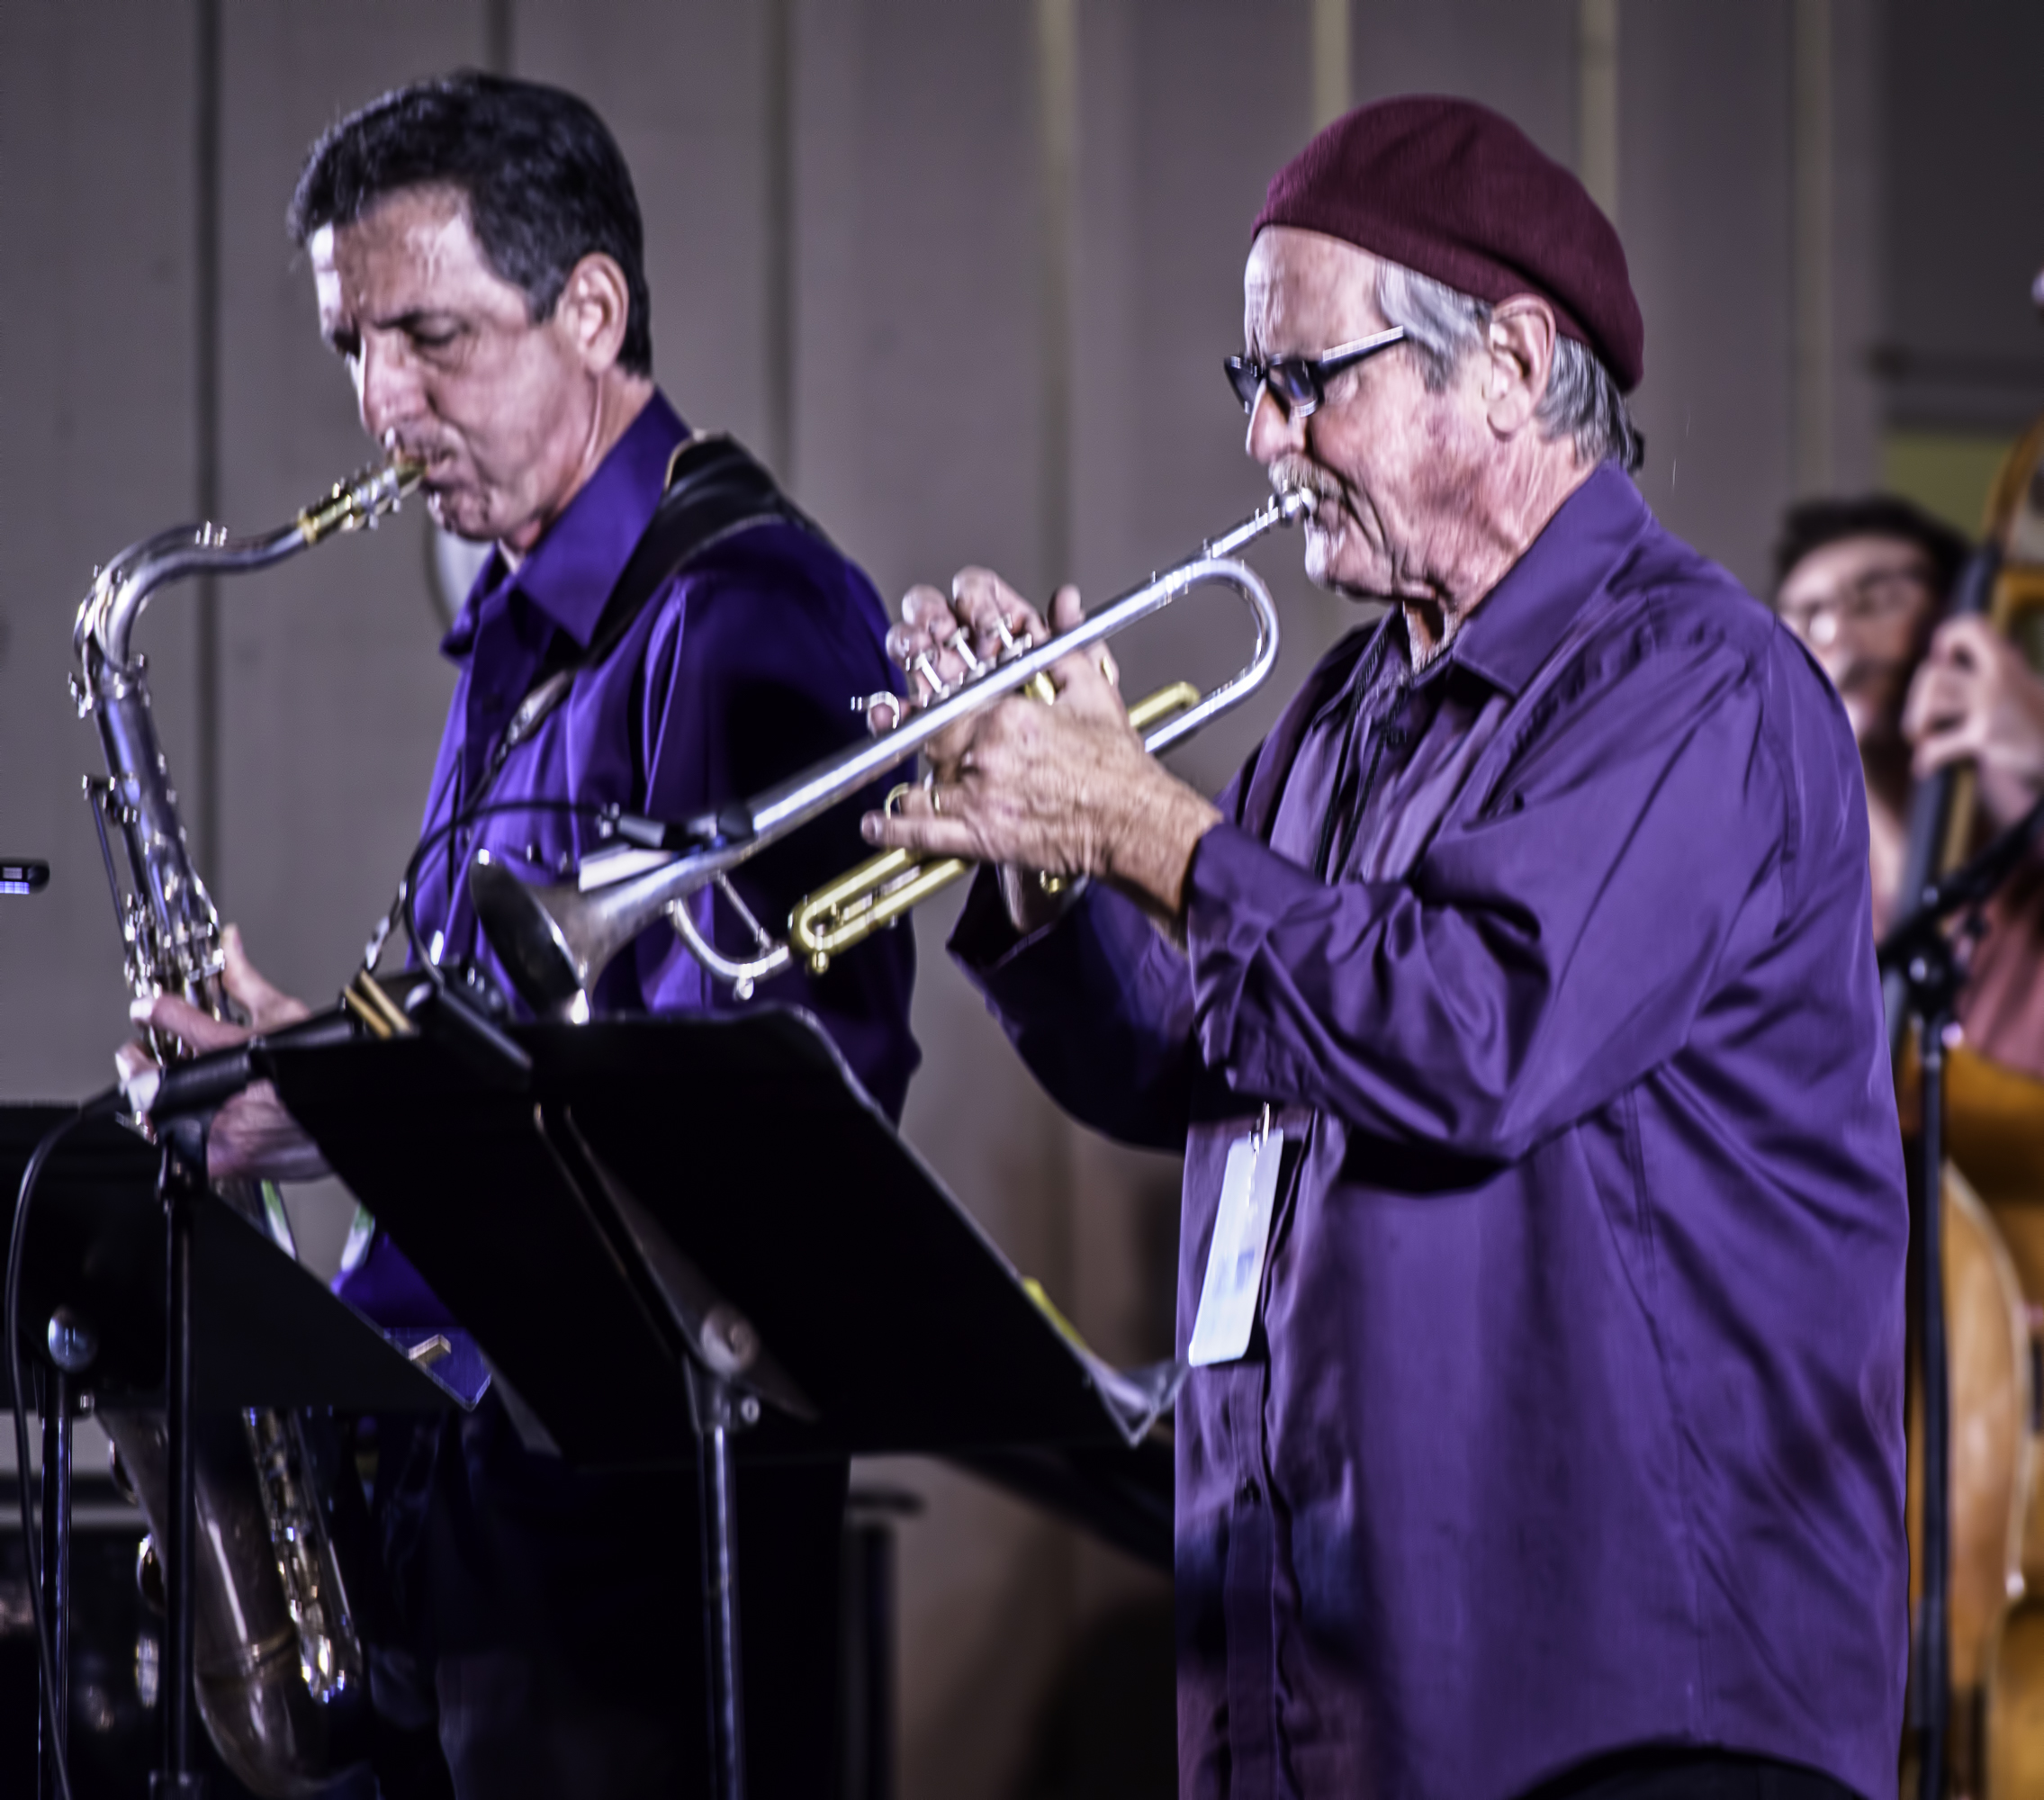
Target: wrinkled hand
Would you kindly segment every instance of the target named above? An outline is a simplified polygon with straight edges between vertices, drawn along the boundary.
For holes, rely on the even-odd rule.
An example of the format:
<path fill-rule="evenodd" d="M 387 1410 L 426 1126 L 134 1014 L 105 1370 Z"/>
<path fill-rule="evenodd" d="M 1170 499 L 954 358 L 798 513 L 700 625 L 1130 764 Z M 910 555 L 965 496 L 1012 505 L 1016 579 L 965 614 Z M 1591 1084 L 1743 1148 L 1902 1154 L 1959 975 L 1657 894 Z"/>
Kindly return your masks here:
<path fill-rule="evenodd" d="M 1220 816 L 1205 798 L 1176 780 L 1147 755 L 1115 689 L 1112 661 L 1097 646 L 1051 665 L 1056 705 L 1013 697 L 973 716 L 927 745 L 932 779 L 906 795 L 895 815 L 868 814 L 861 826 L 871 843 L 1047 872 L 1068 879 L 1098 876 L 1125 889 L 1162 917 L 1175 918 L 1182 908 L 1184 875 L 1198 840 Z M 890 634 L 889 652 L 912 670 L 923 654 L 946 683 L 963 677 L 968 666 L 956 647 L 957 633 L 968 629 L 976 656 L 986 640 L 1000 643 L 991 621 L 1027 622 L 1040 634 L 1043 623 L 1012 590 L 986 570 L 962 571 L 949 602 L 931 589 L 914 590 L 904 605 L 904 622 Z M 1068 631 L 1084 617 L 1076 590 L 1067 587 L 1054 599 L 1051 626 Z M 1016 910 L 1032 883 L 1005 882 L 1014 922 L 1025 930 L 1034 922 Z M 955 667 L 939 662 L 940 652 L 958 657 Z"/>
<path fill-rule="evenodd" d="M 230 924 L 222 932 L 224 988 L 250 1021 L 247 1025 L 219 1020 L 179 997 L 166 994 L 132 1003 L 130 1013 L 135 1023 L 156 1032 L 159 1039 L 177 1038 L 194 1055 L 228 1048 L 311 1016 L 308 1006 L 269 984 L 248 960 L 238 927 Z M 208 1174 L 215 1181 L 239 1177 L 293 1181 L 316 1180 L 330 1173 L 316 1147 L 284 1108 L 271 1083 L 262 1081 L 233 1098 L 214 1115 L 208 1136 Z M 147 1045 L 138 1039 L 122 1046 L 115 1054 L 118 1078 L 126 1088 L 158 1065 Z"/>
<path fill-rule="evenodd" d="M 1904 734 L 1913 747 L 1913 771 L 1919 778 L 1956 762 L 1971 761 L 1976 769 L 1980 801 L 1996 828 L 2005 827 L 2022 816 L 2044 792 L 2044 683 L 2029 667 L 2016 646 L 1981 617 L 1949 620 L 1939 628 L 1911 686 L 1901 722 Z"/>

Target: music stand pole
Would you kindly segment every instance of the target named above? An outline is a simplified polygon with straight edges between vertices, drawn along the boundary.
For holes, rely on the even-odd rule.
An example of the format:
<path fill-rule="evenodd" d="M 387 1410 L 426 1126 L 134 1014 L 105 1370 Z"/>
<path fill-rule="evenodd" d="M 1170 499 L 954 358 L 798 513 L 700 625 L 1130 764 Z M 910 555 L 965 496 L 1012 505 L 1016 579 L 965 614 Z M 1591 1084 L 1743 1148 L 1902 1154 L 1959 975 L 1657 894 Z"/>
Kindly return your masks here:
<path fill-rule="evenodd" d="M 739 1394 L 720 1372 L 691 1354 L 687 1370 L 697 1437 L 707 1674 L 715 1800 L 744 1800 L 743 1678 L 740 1662 L 735 1519 L 735 1479 L 731 1444 L 733 1434 L 759 1418 L 758 1400 Z"/>
<path fill-rule="evenodd" d="M 1942 1142 L 1946 1094 L 1945 1033 L 1952 1022 L 1958 976 L 1947 947 L 1945 980 L 1919 980 L 1913 960 L 1908 975 L 1918 1004 L 1921 1105 L 1919 1151 L 1920 1301 L 1923 1393 L 1923 1624 L 1920 1640 L 1920 1690 L 1923 1703 L 1919 1800 L 1940 1800 L 1945 1789 L 1946 1749 L 1949 1724 L 1949 1395 L 1942 1252 Z"/>
<path fill-rule="evenodd" d="M 195 1630 L 192 1262 L 193 1207 L 205 1185 L 205 1129 L 203 1121 L 183 1120 L 166 1132 L 160 1181 L 167 1237 L 167 1426 L 170 1469 L 167 1544 L 163 1546 L 166 1610 L 164 1768 L 151 1782 L 152 1800 L 204 1800 L 205 1778 L 193 1770 L 192 1723 Z"/>
<path fill-rule="evenodd" d="M 1912 1680 L 1919 1747 L 1919 1800 L 1943 1800 L 1949 1721 L 1949 1396 L 1942 1253 L 1942 1176 L 1947 1032 L 1952 1024 L 1963 976 L 1953 944 L 1940 926 L 1942 913 L 1933 904 L 1921 908 L 1881 946 L 1881 962 L 1903 979 L 1909 1012 L 1918 1021 L 1921 1115 L 1911 1223 L 1918 1261 L 1919 1330 L 1922 1401 L 1922 1519 L 1921 1618 L 1913 1635 Z"/>
<path fill-rule="evenodd" d="M 74 1398 L 68 1375 L 60 1367 L 46 1366 L 41 1370 L 42 1485 L 41 1550 L 44 1616 L 50 1622 L 54 1685 L 51 1706 L 39 1717 L 42 1742 L 41 1790 L 46 1800 L 59 1800 L 58 1762 L 68 1742 L 71 1487 L 73 1436 L 71 1412 Z M 31 1472 L 23 1469 L 18 1477 L 27 1483 Z"/>

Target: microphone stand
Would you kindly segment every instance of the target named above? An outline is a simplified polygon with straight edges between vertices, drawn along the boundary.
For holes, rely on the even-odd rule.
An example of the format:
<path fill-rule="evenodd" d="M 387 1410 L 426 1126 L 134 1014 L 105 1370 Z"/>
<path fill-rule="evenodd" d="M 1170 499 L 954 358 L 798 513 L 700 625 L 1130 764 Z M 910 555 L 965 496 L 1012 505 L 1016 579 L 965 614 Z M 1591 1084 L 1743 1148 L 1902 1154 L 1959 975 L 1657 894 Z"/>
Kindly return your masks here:
<path fill-rule="evenodd" d="M 1949 1389 L 1942 1272 L 1941 1203 L 1946 1096 L 1945 1040 L 1966 976 L 1954 937 L 1944 928 L 1948 917 L 1985 903 L 2025 859 L 2044 826 L 2044 799 L 1967 863 L 1921 890 L 1915 907 L 1891 929 L 1877 952 L 1883 975 L 1901 982 L 1908 1012 L 1918 1021 L 1921 1105 L 1916 1189 L 1923 1403 L 1923 1532 L 1921 1625 L 1914 1673 L 1921 1710 L 1919 1800 L 1942 1800 L 1949 1718 Z"/>

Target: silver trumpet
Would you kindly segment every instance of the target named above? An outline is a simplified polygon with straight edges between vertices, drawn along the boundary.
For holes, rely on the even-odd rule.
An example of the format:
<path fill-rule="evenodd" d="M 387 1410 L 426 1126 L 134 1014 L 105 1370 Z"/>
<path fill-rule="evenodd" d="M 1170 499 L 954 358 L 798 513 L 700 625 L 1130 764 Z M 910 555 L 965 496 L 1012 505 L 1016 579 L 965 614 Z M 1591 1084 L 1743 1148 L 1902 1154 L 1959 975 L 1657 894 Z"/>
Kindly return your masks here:
<path fill-rule="evenodd" d="M 967 871 L 963 860 L 886 851 L 796 904 L 784 938 L 761 937 L 756 955 L 729 958 L 709 943 L 689 908 L 692 897 L 713 886 L 730 895 L 729 876 L 750 859 L 860 790 L 959 722 L 1021 690 L 1049 698 L 1049 670 L 1059 660 L 1119 633 L 1203 586 L 1231 589 L 1252 615 L 1256 640 L 1250 659 L 1236 675 L 1205 695 L 1182 682 L 1130 708 L 1139 730 L 1165 716 L 1144 737 L 1145 750 L 1158 754 L 1243 700 L 1267 679 L 1278 655 L 1279 619 L 1266 584 L 1237 554 L 1265 534 L 1310 511 L 1314 496 L 1296 488 L 1275 495 L 1254 514 L 1182 562 L 1112 600 L 1072 630 L 1038 645 L 1024 636 L 953 689 L 936 686 L 932 703 L 911 713 L 891 732 L 819 762 L 764 793 L 680 828 L 680 850 L 617 845 L 586 858 L 575 880 L 546 887 L 527 883 L 482 850 L 468 868 L 469 887 L 484 934 L 526 1001 L 543 1016 L 586 1022 L 591 991 L 609 960 L 663 915 L 705 968 L 747 997 L 757 983 L 791 968 L 798 957 L 818 974 L 841 952 Z"/>
<path fill-rule="evenodd" d="M 201 1716 L 229 1768 L 253 1792 L 274 1796 L 314 1795 L 347 1770 L 336 1724 L 366 1697 L 364 1659 L 303 1418 L 295 1413 L 251 1408 L 236 1419 L 208 1421 L 194 1447 L 195 1695 Z M 131 634 L 152 594 L 172 582 L 207 572 L 239 573 L 266 568 L 342 533 L 374 525 L 419 483 L 420 466 L 397 460 L 354 476 L 266 536 L 232 538 L 211 524 L 174 528 L 131 547 L 98 574 L 77 616 L 73 698 L 99 732 L 107 774 L 86 778 L 122 933 L 126 979 L 135 997 L 175 993 L 217 1017 L 228 1017 L 219 916 L 190 856 L 178 804 L 154 724 L 144 658 L 132 652 Z M 169 1462 L 164 1412 L 102 1410 L 99 1415 L 158 1543 L 168 1521 Z M 291 1252 L 291 1229 L 273 1189 L 236 1182 L 216 1191 Z M 166 1060 L 181 1053 L 175 1041 L 151 1046 Z"/>

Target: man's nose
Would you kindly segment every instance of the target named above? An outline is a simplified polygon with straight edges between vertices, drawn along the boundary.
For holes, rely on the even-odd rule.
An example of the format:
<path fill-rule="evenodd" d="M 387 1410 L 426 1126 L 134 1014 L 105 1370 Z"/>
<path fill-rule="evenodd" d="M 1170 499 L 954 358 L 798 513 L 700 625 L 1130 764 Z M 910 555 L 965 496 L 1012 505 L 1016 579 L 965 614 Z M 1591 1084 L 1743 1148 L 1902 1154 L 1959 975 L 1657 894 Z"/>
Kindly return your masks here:
<path fill-rule="evenodd" d="M 1266 387 L 1260 388 L 1249 413 L 1245 449 L 1253 459 L 1266 466 L 1286 454 L 1303 454 L 1305 447 L 1304 420 L 1287 414 Z"/>
<path fill-rule="evenodd" d="M 365 429 L 372 438 L 382 444 L 389 431 L 412 421 L 423 410 L 423 398 L 415 364 L 401 346 L 384 341 L 380 334 L 365 336 L 357 374 L 359 408 Z"/>

